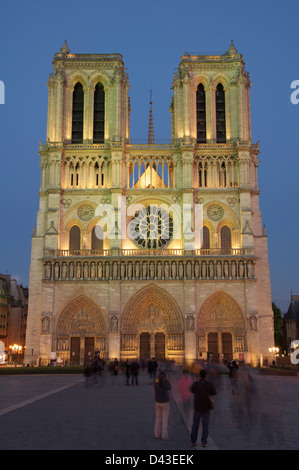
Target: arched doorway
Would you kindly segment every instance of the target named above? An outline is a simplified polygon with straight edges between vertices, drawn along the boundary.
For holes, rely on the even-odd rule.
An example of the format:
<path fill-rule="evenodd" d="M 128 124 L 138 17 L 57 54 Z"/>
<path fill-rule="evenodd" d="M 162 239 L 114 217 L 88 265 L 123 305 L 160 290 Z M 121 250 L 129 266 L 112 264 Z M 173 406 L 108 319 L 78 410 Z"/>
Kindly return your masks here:
<path fill-rule="evenodd" d="M 97 305 L 85 296 L 81 295 L 69 303 L 62 311 L 57 320 L 56 333 L 54 340 L 56 343 L 56 351 L 57 357 L 64 363 L 72 365 L 82 365 L 92 358 L 96 352 L 103 358 L 106 354 L 106 347 L 107 329 L 103 314 Z"/>
<path fill-rule="evenodd" d="M 173 359 L 178 362 L 182 362 L 184 358 L 184 324 L 181 312 L 177 304 L 171 296 L 165 290 L 153 285 L 144 288 L 137 292 L 130 300 L 125 308 L 121 318 L 121 324 L 120 328 L 121 338 L 121 359 L 128 359 L 133 358 L 148 359 L 153 356 L 158 360 Z"/>
<path fill-rule="evenodd" d="M 229 361 L 241 354 L 245 353 L 246 343 L 245 319 L 241 308 L 237 302 L 229 295 L 222 291 L 217 291 L 209 297 L 203 304 L 198 314 L 196 326 L 197 342 L 197 357 L 210 356 L 215 361 Z"/>

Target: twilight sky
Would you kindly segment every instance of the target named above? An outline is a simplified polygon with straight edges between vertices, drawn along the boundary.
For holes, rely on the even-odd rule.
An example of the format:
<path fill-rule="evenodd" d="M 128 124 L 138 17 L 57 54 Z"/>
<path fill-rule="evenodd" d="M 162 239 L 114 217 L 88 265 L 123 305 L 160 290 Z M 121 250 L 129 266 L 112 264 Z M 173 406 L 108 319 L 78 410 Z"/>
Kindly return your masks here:
<path fill-rule="evenodd" d="M 64 0 L 47 2 L 34 0 L 12 0 L 1 4 L 0 57 L 0 79 L 5 85 L 5 104 L 0 104 L 0 177 L 1 212 L 0 221 L 0 273 L 10 274 L 26 287 L 29 282 L 29 272 L 32 232 L 38 210 L 40 177 L 39 156 L 39 142 L 45 143 L 47 110 L 47 80 L 52 68 L 52 57 L 60 50 L 66 38 L 72 53 L 121 53 L 130 78 L 131 118 L 131 138 L 136 139 L 147 139 L 149 108 L 149 89 L 153 90 L 154 132 L 156 140 L 171 139 L 171 126 L 169 108 L 172 93 L 171 86 L 173 75 L 185 51 L 191 54 L 220 54 L 227 51 L 232 38 L 237 49 L 244 57 L 251 81 L 251 103 L 253 143 L 260 141 L 260 166 L 259 170 L 260 206 L 268 237 L 272 298 L 284 312 L 288 308 L 291 291 L 299 295 L 299 211 L 298 207 L 299 199 L 299 106 L 291 103 L 291 82 L 299 79 L 298 52 L 298 29 L 299 3 L 291 1 L 243 1 L 159 0 L 114 0 L 110 2 L 99 0 Z"/>

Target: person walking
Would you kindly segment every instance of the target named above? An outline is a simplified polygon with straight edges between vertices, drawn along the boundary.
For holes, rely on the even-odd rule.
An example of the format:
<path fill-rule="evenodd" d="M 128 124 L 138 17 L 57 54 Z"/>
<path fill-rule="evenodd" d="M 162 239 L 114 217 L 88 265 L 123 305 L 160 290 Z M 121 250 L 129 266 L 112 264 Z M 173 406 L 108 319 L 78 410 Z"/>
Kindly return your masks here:
<path fill-rule="evenodd" d="M 190 390 L 192 383 L 193 385 L 193 380 L 189 373 L 188 369 L 184 369 L 183 374 L 181 378 L 178 383 L 178 387 L 180 392 L 181 399 L 183 406 L 183 408 L 185 415 L 189 415 L 191 402 L 192 400 L 192 394 Z"/>
<path fill-rule="evenodd" d="M 206 380 L 206 375 L 207 373 L 205 369 L 200 370 L 200 380 L 193 383 L 190 390 L 194 395 L 194 410 L 192 427 L 191 432 L 191 446 L 196 446 L 200 421 L 202 418 L 202 435 L 201 440 L 202 446 L 206 447 L 208 445 L 207 438 L 208 440 L 209 426 L 210 410 L 213 408 L 211 400 L 211 395 L 216 395 L 217 391 L 213 384 Z"/>
<path fill-rule="evenodd" d="M 162 440 L 168 440 L 168 422 L 170 405 L 169 404 L 169 391 L 171 390 L 171 386 L 166 377 L 165 372 L 160 372 L 158 379 L 154 382 L 155 400 L 155 422 L 154 435 L 156 439 L 162 438 Z"/>

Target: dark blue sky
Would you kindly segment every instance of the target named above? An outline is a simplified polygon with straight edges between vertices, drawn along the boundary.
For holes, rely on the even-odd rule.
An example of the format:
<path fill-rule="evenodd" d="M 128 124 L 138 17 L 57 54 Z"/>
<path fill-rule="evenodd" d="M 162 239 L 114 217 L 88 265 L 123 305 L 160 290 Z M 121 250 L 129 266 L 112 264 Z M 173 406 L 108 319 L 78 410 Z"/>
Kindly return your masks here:
<path fill-rule="evenodd" d="M 253 142 L 260 141 L 261 161 L 259 170 L 260 206 L 268 235 L 270 267 L 273 299 L 283 311 L 287 309 L 291 292 L 299 294 L 299 251 L 298 242 L 299 226 L 298 193 L 299 105 L 292 105 L 290 99 L 291 92 L 290 85 L 293 80 L 299 80 L 298 52 L 298 29 L 299 3 L 288 1 L 221 1 L 205 2 L 198 0 L 153 0 L 146 2 L 142 0 L 86 1 L 13 1 L 1 5 L 0 58 L 0 78 L 5 84 L 5 105 L 0 105 L 1 140 L 0 144 L 1 172 L 0 196 L 1 200 L 0 261 L 0 272 L 9 274 L 28 286 L 32 230 L 36 222 L 40 176 L 38 148 L 40 140 L 44 144 L 46 136 L 47 92 L 46 82 L 52 69 L 52 58 L 66 38 L 72 53 L 121 53 L 130 77 L 131 119 L 131 137 L 146 139 L 148 131 L 149 101 L 149 88 L 153 89 L 154 135 L 156 139 L 170 139 L 171 131 L 169 109 L 173 74 L 185 51 L 194 54 L 210 54 L 225 53 L 232 38 L 238 51 L 243 54 L 252 83 L 251 100 Z"/>

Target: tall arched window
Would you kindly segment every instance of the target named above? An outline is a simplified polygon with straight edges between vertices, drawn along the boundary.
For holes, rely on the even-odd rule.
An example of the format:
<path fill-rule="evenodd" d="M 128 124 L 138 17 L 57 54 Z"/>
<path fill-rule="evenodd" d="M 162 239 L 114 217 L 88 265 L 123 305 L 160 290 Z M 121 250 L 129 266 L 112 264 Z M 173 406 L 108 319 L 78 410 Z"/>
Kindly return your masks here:
<path fill-rule="evenodd" d="M 217 143 L 222 143 L 226 142 L 226 129 L 225 106 L 225 94 L 223 86 L 220 82 L 217 86 L 216 91 L 216 131 Z"/>
<path fill-rule="evenodd" d="M 78 82 L 74 87 L 73 96 L 72 122 L 72 143 L 83 143 L 83 124 L 84 102 L 84 93 L 82 84 Z"/>
<path fill-rule="evenodd" d="M 92 230 L 91 245 L 91 250 L 103 250 L 103 232 L 101 228 L 101 227 L 97 226 L 99 227 L 94 226 Z M 101 235 L 102 235 L 102 237 L 98 236 Z"/>
<path fill-rule="evenodd" d="M 210 232 L 208 227 L 204 226 L 203 227 L 203 242 L 201 248 L 202 249 L 210 249 Z"/>
<path fill-rule="evenodd" d="M 197 108 L 197 142 L 200 143 L 206 143 L 206 109 L 205 96 L 205 92 L 203 84 L 199 84 L 197 88 L 196 98 Z"/>
<path fill-rule="evenodd" d="M 95 88 L 94 97 L 94 116 L 93 139 L 93 143 L 104 143 L 104 135 L 105 113 L 105 94 L 103 85 L 100 83 L 98 83 Z"/>
<path fill-rule="evenodd" d="M 221 229 L 221 248 L 224 249 L 231 249 L 231 231 L 229 227 L 227 226 L 223 226 Z"/>
<path fill-rule="evenodd" d="M 81 232 L 79 227 L 77 226 L 73 226 L 70 231 L 69 240 L 69 250 L 72 251 L 80 250 L 80 240 Z"/>

